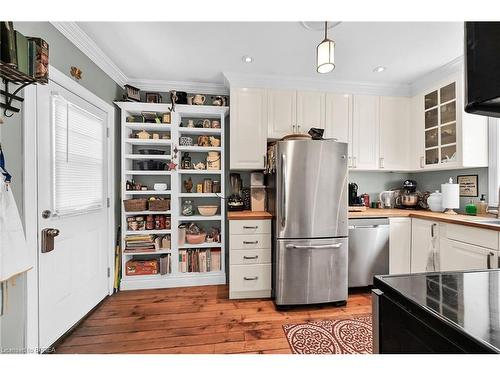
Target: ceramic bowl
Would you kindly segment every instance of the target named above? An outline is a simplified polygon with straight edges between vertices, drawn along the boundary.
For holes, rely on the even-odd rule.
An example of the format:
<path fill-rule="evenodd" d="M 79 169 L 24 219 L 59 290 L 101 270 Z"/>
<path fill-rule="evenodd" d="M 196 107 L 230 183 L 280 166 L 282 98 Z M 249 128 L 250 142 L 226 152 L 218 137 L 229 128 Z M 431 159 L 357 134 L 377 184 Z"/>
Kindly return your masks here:
<path fill-rule="evenodd" d="M 212 216 L 216 214 L 218 209 L 218 206 L 216 205 L 201 205 L 197 207 L 199 213 L 203 216 Z"/>
<path fill-rule="evenodd" d="M 154 186 L 154 190 L 157 191 L 163 191 L 167 190 L 167 184 L 163 183 L 155 183 Z"/>
<path fill-rule="evenodd" d="M 444 210 L 443 206 L 442 205 L 442 195 L 443 194 L 438 191 L 436 191 L 429 196 L 427 200 L 427 204 L 428 204 L 430 210 L 434 212 L 443 212 Z"/>
<path fill-rule="evenodd" d="M 206 233 L 201 233 L 199 234 L 186 234 L 186 239 L 187 243 L 192 244 L 201 244 L 205 242 L 206 237 Z"/>

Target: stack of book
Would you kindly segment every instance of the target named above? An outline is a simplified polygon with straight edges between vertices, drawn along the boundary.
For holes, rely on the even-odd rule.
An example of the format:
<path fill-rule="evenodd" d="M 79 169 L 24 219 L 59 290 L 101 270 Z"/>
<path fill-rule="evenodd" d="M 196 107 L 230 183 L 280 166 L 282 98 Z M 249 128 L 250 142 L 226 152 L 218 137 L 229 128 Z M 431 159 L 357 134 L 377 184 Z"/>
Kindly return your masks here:
<path fill-rule="evenodd" d="M 162 275 L 169 274 L 172 272 L 171 267 L 171 254 L 164 254 L 160 256 L 159 260 L 159 264 L 160 274 Z"/>
<path fill-rule="evenodd" d="M 205 272 L 220 271 L 221 267 L 221 248 L 212 248 L 210 249 L 193 249 L 179 250 L 179 272 Z"/>
<path fill-rule="evenodd" d="M 130 260 L 126 262 L 126 276 L 130 276 L 151 275 L 158 274 L 158 259 L 148 259 L 146 260 Z"/>
<path fill-rule="evenodd" d="M 141 235 L 127 235 L 125 238 L 125 246 L 124 253 L 147 252 L 153 252 L 161 250 L 166 250 L 170 249 L 171 243 L 170 235 L 151 235 L 145 234 Z"/>
<path fill-rule="evenodd" d="M 155 235 L 127 235 L 125 238 L 125 246 L 124 253 L 145 252 L 156 252 L 155 243 Z"/>

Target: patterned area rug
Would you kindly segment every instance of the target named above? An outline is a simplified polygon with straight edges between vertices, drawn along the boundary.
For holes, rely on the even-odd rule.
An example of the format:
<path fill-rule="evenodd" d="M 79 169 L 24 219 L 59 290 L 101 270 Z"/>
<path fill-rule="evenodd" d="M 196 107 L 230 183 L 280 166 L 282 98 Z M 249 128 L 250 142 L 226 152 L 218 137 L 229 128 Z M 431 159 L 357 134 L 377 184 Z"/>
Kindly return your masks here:
<path fill-rule="evenodd" d="M 331 320 L 327 320 L 297 324 L 289 324 L 283 325 L 284 331 L 291 349 L 294 354 L 372 354 L 372 322 L 371 315 L 359 315 L 347 319 Z"/>

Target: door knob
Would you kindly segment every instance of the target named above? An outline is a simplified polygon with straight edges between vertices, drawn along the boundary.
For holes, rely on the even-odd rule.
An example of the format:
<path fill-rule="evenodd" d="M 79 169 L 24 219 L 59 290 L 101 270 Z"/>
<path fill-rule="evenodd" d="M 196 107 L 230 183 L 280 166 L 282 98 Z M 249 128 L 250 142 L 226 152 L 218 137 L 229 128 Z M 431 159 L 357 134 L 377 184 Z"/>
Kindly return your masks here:
<path fill-rule="evenodd" d="M 52 228 L 46 228 L 42 230 L 42 234 L 41 251 L 43 253 L 51 252 L 54 248 L 54 238 L 59 235 L 60 231 L 58 229 Z"/>

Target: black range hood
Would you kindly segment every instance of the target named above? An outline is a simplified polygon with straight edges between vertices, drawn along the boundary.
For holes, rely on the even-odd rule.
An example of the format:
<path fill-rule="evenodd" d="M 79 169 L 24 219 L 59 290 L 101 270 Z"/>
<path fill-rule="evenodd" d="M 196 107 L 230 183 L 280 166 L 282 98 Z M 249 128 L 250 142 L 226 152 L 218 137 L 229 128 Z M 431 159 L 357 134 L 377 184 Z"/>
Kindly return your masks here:
<path fill-rule="evenodd" d="M 465 22 L 465 111 L 470 113 L 487 116 L 496 117 L 500 117 L 500 22 Z"/>

